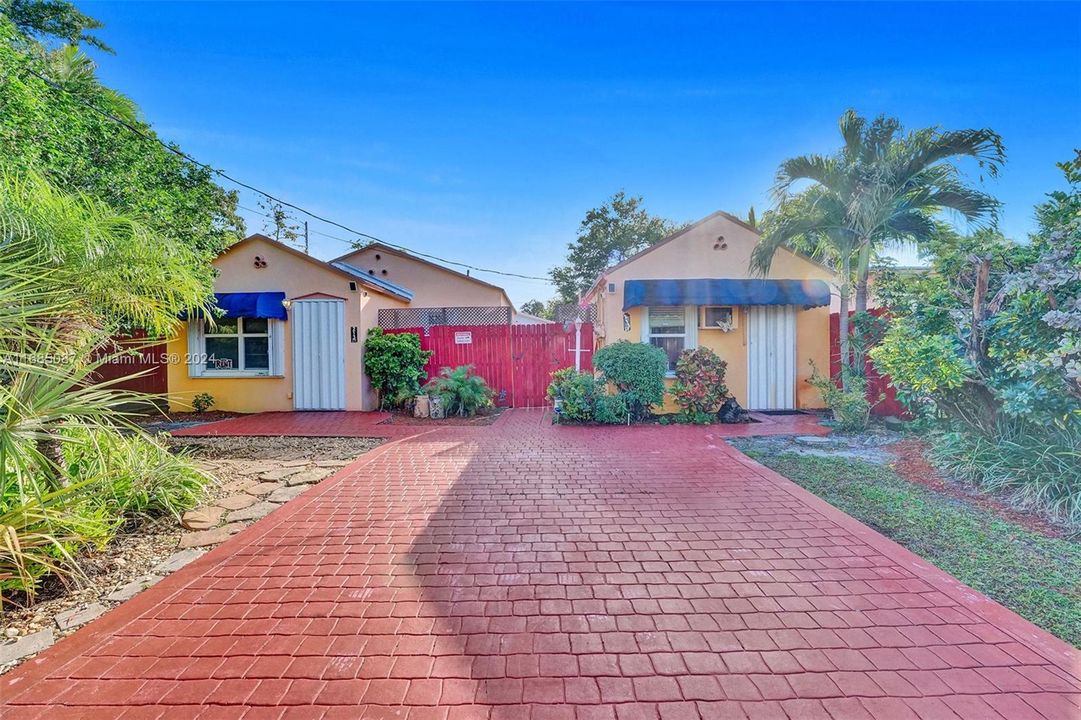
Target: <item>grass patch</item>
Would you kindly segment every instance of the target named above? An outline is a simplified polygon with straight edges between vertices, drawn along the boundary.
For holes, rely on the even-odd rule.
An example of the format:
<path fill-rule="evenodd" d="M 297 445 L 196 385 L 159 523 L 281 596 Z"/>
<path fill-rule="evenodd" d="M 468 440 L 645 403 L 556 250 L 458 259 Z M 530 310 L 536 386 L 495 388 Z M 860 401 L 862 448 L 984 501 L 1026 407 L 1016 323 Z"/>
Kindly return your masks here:
<path fill-rule="evenodd" d="M 776 456 L 748 450 L 750 456 L 900 544 L 1042 628 L 1077 647 L 1081 647 L 1081 542 L 1049 538 L 964 502 L 908 482 L 888 468 L 849 459 L 802 456 L 789 453 Z"/>

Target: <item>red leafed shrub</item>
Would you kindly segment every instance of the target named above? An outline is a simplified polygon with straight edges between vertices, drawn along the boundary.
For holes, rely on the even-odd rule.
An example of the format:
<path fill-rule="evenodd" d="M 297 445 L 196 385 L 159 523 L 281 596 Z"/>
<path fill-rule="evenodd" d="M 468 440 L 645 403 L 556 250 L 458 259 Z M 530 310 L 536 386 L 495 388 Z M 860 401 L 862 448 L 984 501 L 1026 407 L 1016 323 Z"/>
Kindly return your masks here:
<path fill-rule="evenodd" d="M 729 393 L 724 383 L 727 365 L 715 352 L 707 348 L 698 348 L 691 350 L 685 350 L 679 357 L 676 367 L 676 380 L 671 389 L 676 402 L 685 416 L 696 421 L 715 414 Z"/>

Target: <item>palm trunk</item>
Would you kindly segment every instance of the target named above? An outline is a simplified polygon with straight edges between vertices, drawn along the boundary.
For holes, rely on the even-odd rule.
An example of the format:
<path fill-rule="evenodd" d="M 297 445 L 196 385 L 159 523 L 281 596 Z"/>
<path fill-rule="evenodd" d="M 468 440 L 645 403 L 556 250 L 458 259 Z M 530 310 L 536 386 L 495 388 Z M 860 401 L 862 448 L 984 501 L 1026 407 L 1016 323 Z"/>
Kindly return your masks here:
<path fill-rule="evenodd" d="M 37 440 L 36 444 L 38 452 L 45 461 L 42 468 L 42 475 L 49 487 L 54 490 L 59 489 L 67 484 L 66 475 L 66 466 L 61 441 L 56 435 L 56 430 L 46 430 L 48 436 Z"/>
<path fill-rule="evenodd" d="M 840 304 L 839 321 L 839 343 L 842 390 L 847 391 L 848 387 L 849 365 L 851 360 L 849 352 L 849 304 L 851 269 L 851 253 L 846 251 L 842 254 L 841 283 L 839 289 Z"/>
<path fill-rule="evenodd" d="M 857 261 L 855 303 L 854 311 L 857 316 L 867 312 L 870 251 L 870 243 L 865 241 L 860 247 Z M 855 327 L 856 339 L 853 349 L 852 371 L 862 377 L 865 373 L 867 345 L 858 325 Z"/>

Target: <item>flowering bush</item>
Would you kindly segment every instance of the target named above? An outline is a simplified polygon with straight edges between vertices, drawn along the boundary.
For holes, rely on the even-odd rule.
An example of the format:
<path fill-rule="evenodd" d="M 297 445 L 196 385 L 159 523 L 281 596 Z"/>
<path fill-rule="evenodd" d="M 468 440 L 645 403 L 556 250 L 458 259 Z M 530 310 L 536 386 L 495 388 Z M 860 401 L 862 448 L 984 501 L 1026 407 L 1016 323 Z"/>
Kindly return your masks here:
<path fill-rule="evenodd" d="M 715 352 L 707 348 L 699 348 L 685 351 L 679 357 L 676 367 L 676 381 L 670 390 L 683 415 L 693 418 L 714 415 L 730 392 L 724 383 L 727 365 Z"/>

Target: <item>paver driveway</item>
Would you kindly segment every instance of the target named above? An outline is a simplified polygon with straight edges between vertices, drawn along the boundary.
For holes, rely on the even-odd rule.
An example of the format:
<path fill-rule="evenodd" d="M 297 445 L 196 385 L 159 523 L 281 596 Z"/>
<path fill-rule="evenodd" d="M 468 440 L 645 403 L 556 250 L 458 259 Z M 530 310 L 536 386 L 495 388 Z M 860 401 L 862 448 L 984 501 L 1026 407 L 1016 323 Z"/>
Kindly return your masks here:
<path fill-rule="evenodd" d="M 729 717 L 854 718 L 1078 718 L 1081 714 L 1079 654 L 740 454 L 703 428 L 551 428 L 538 413 L 515 412 L 492 428 L 446 428 L 390 443 L 0 681 L 3 717 L 20 718 L 408 718 L 725 718 Z"/>

